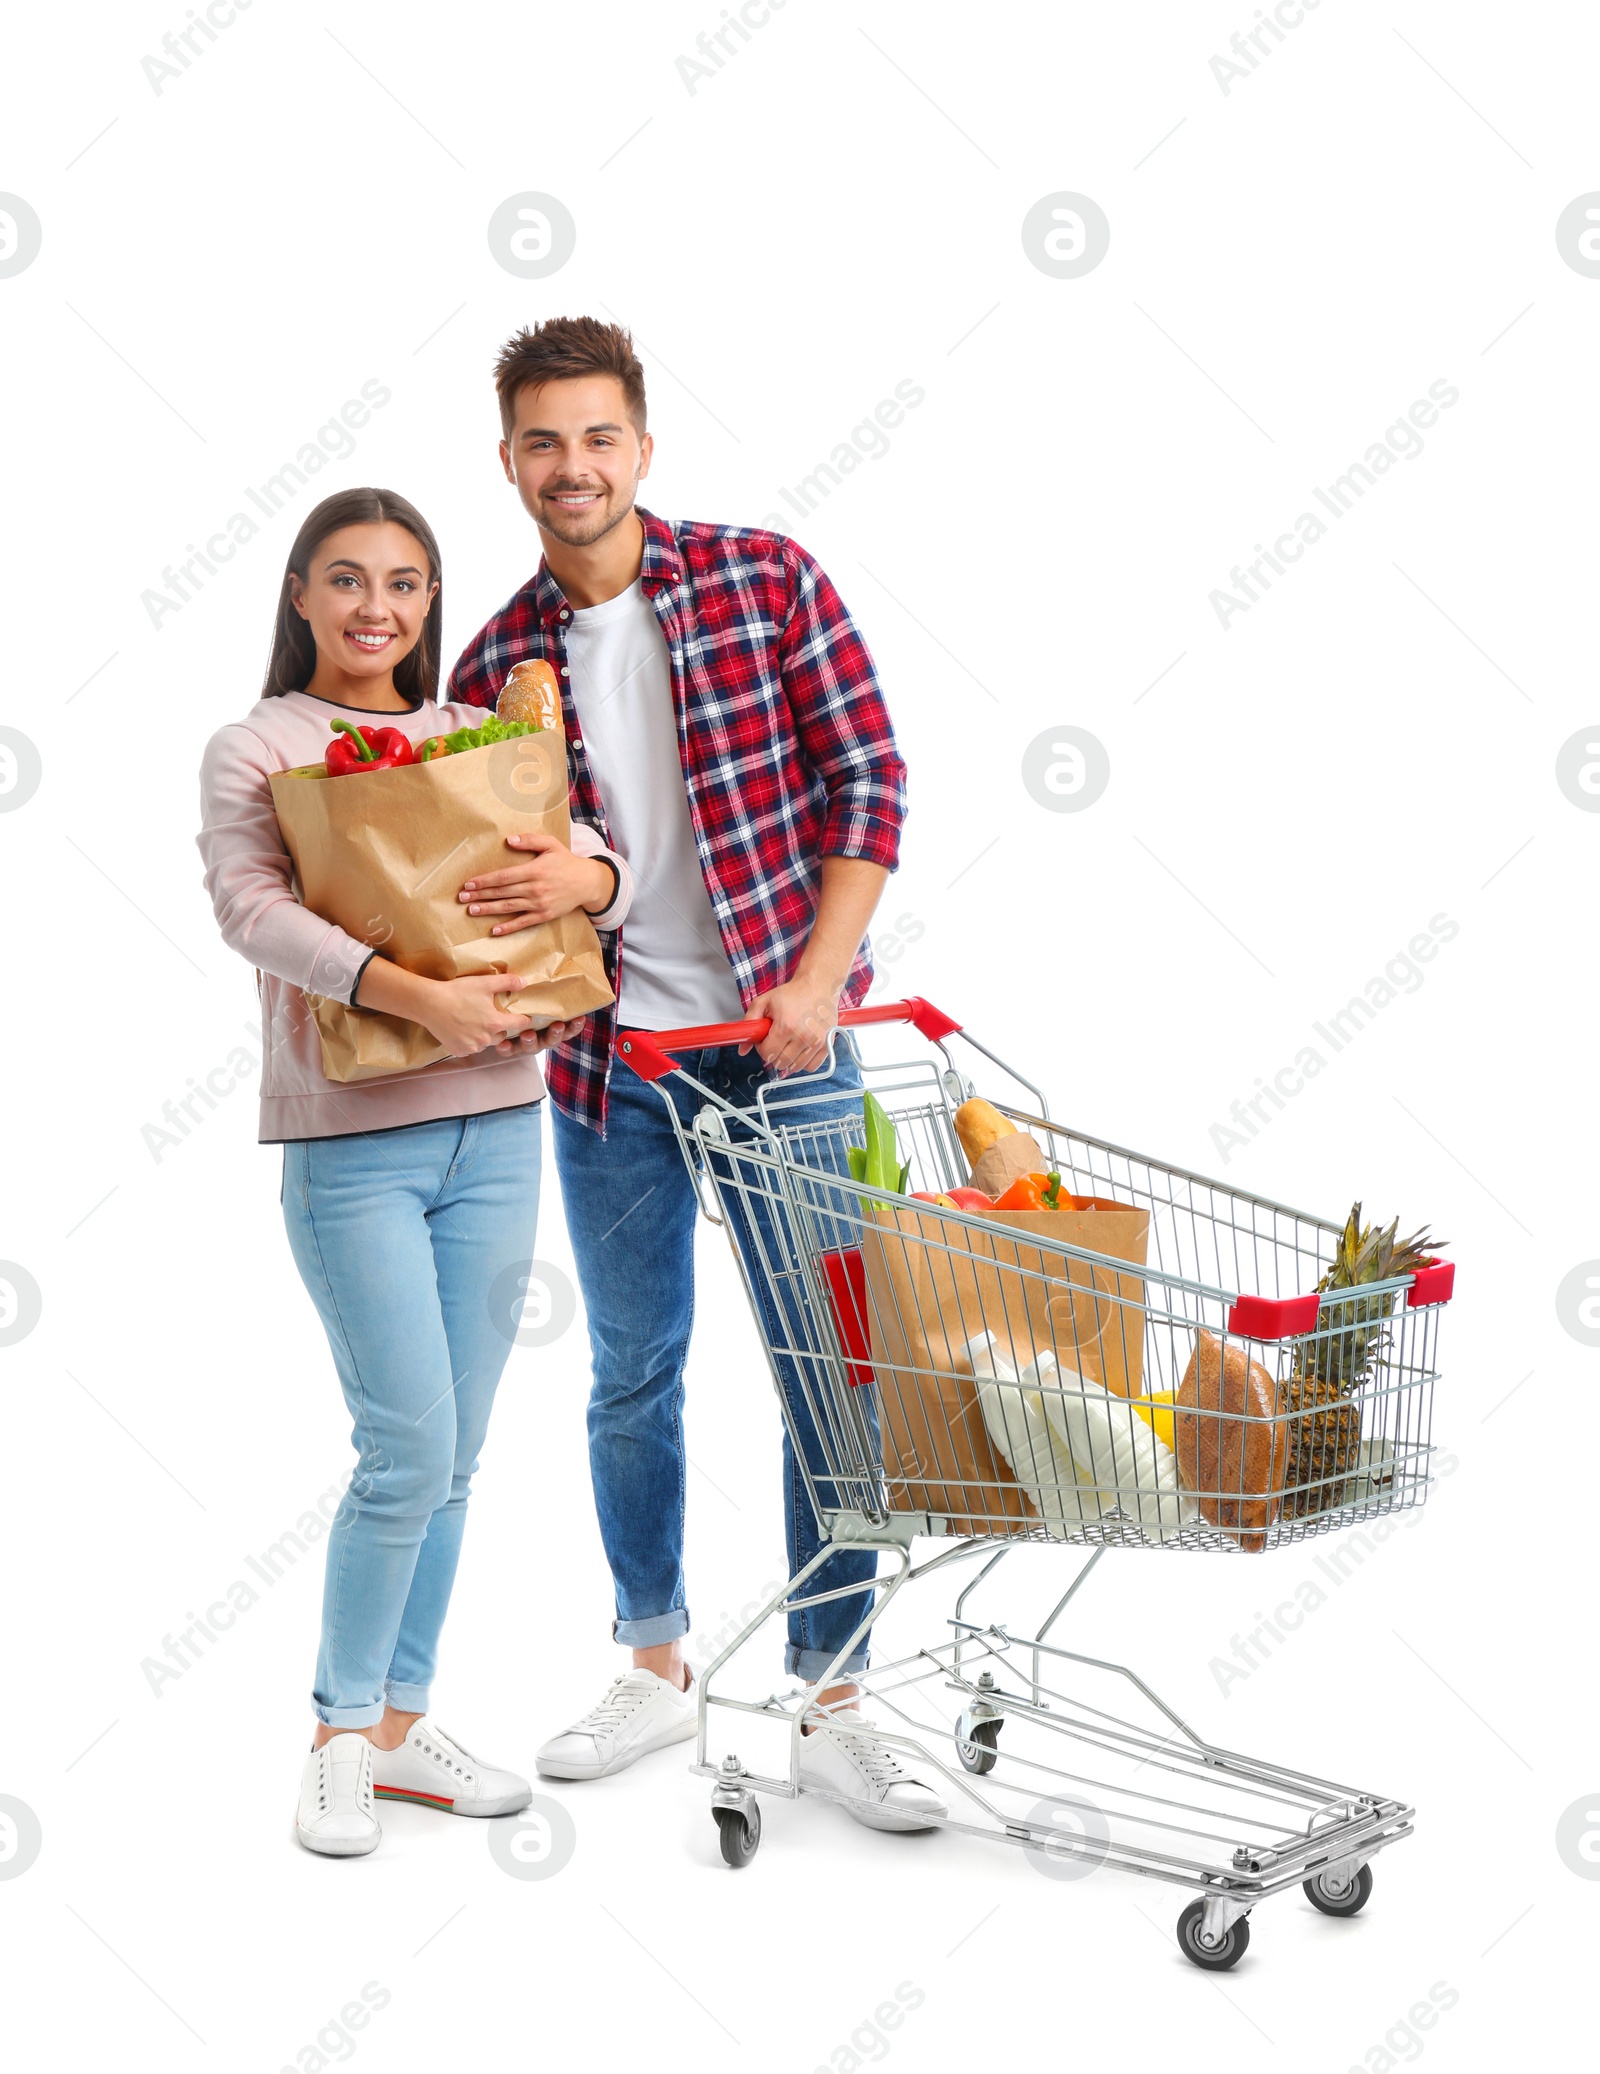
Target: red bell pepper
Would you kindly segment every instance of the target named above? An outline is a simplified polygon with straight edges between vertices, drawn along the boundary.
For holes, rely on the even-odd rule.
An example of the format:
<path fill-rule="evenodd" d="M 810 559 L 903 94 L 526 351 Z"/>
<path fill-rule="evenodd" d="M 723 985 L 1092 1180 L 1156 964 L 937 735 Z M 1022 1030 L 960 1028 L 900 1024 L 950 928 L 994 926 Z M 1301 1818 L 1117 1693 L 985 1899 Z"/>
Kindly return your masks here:
<path fill-rule="evenodd" d="M 411 744 L 403 732 L 395 727 L 358 727 L 340 718 L 330 723 L 336 735 L 326 751 L 325 760 L 328 776 L 353 774 L 409 765 L 413 760 Z"/>

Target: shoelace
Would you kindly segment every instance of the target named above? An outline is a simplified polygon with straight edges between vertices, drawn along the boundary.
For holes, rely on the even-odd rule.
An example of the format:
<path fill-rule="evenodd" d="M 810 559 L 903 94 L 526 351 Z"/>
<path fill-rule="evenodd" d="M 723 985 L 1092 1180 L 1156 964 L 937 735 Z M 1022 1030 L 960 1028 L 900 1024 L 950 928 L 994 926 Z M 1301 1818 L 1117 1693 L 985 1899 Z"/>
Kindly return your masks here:
<path fill-rule="evenodd" d="M 891 1749 L 873 1737 L 847 1733 L 834 1728 L 823 1733 L 830 1733 L 837 1747 L 841 1748 L 873 1787 L 885 1789 L 906 1781 L 909 1777 Z"/>
<path fill-rule="evenodd" d="M 609 1734 L 624 1725 L 630 1715 L 650 1697 L 650 1686 L 643 1682 L 645 1675 L 653 1678 L 653 1674 L 629 1673 L 615 1679 L 602 1701 L 579 1721 L 573 1724 L 568 1733 L 594 1733 Z"/>

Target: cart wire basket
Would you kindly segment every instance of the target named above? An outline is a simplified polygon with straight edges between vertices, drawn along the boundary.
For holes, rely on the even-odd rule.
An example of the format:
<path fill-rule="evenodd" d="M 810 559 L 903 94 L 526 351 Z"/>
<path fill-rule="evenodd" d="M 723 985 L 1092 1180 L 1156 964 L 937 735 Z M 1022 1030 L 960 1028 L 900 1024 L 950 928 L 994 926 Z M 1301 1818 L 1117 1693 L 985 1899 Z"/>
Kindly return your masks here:
<path fill-rule="evenodd" d="M 764 1021 L 620 1035 L 619 1056 L 648 1082 L 675 1074 L 702 1098 L 689 1122 L 667 1101 L 704 1215 L 727 1226 L 823 1545 L 701 1673 L 696 1772 L 710 1778 L 724 1859 L 747 1865 L 761 1838 L 758 1794 L 835 1796 L 801 1779 L 801 1728 L 819 1722 L 912 1761 L 949 1795 L 941 1825 L 1015 1844 L 1069 1880 L 1107 1865 L 1188 1890 L 1177 1942 L 1192 1963 L 1216 1971 L 1238 1963 L 1258 1901 L 1298 1884 L 1324 1914 L 1353 1915 L 1369 1898 L 1375 1854 L 1413 1831 L 1405 1803 L 1210 1745 L 1129 1668 L 1082 1655 L 1049 1638 L 1108 1547 L 1250 1555 L 1421 1506 L 1428 1490 L 1439 1322 L 1453 1288 L 1453 1264 L 1435 1260 L 1389 1280 L 1318 1292 L 1342 1227 L 1053 1123 L 1044 1094 L 938 1009 L 914 999 L 843 1012 L 840 1025 L 909 1023 L 939 1054 L 862 1067 L 895 1130 L 903 1190 L 875 1188 L 851 1175 L 850 1151 L 866 1139 L 862 1107 L 812 1075 L 771 1082 L 741 1111 L 693 1079 L 672 1053 L 761 1039 Z M 1007 1217 L 939 1201 L 969 1180 L 953 1116 L 974 1090 L 949 1050 L 957 1036 L 1030 1099 L 994 1105 L 1039 1144 L 1075 1214 Z M 722 1668 L 770 1618 L 863 1591 L 811 1587 L 830 1554 L 845 1547 L 880 1551 L 870 1610 L 817 1684 L 747 1702 L 717 1687 Z M 967 1612 L 975 1591 L 1019 1542 L 1066 1543 L 1090 1553 L 1042 1626 L 1025 1637 Z M 860 1674 L 841 1669 L 900 1590 L 950 1563 L 982 1556 L 938 1642 Z M 709 1751 L 711 1710 L 775 1720 L 787 1734 L 788 1775 L 763 1775 Z M 816 1695 L 851 1679 L 871 1698 L 873 1721 Z M 942 1544 L 913 1562 L 915 1542 Z"/>

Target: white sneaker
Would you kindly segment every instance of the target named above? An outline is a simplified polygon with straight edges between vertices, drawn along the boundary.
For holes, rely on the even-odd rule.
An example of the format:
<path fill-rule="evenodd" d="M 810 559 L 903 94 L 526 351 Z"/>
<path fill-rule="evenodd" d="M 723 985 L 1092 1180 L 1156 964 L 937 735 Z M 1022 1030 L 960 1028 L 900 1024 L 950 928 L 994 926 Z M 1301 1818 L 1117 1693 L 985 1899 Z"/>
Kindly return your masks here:
<path fill-rule="evenodd" d="M 567 1779 L 600 1778 L 625 1768 L 649 1752 L 693 1738 L 697 1731 L 698 1695 L 691 1667 L 688 1687 L 680 1693 L 670 1682 L 643 1668 L 616 1677 L 598 1706 L 541 1747 L 535 1758 L 540 1776 Z"/>
<path fill-rule="evenodd" d="M 343 1856 L 363 1855 L 377 1848 L 382 1834 L 374 1809 L 372 1746 L 365 1736 L 352 1731 L 338 1734 L 308 1755 L 302 1775 L 295 1827 L 296 1839 L 307 1849 L 324 1855 Z"/>
<path fill-rule="evenodd" d="M 840 1796 L 847 1813 L 865 1826 L 885 1830 L 907 1831 L 928 1828 L 947 1815 L 947 1807 L 929 1787 L 907 1773 L 890 1747 L 868 1732 L 874 1725 L 851 1711 L 835 1712 L 830 1723 L 801 1737 L 800 1780 L 802 1787 L 819 1788 Z"/>
<path fill-rule="evenodd" d="M 512 1813 L 527 1806 L 533 1794 L 529 1782 L 513 1772 L 484 1765 L 427 1716 L 414 1721 L 402 1744 L 393 1750 L 372 1748 L 374 1789 L 378 1799 L 410 1801 L 463 1816 L 486 1818 Z"/>

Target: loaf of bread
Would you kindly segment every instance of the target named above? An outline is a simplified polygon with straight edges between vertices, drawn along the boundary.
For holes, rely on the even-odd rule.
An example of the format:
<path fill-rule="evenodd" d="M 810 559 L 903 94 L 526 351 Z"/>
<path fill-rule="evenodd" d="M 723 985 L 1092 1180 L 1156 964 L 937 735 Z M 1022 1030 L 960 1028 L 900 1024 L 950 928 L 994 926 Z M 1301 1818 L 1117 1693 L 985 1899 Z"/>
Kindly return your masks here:
<path fill-rule="evenodd" d="M 1182 1486 L 1196 1496 L 1204 1520 L 1236 1536 L 1242 1549 L 1257 1553 L 1265 1546 L 1265 1531 L 1278 1517 L 1289 1454 L 1286 1422 L 1278 1415 L 1277 1388 L 1268 1372 L 1235 1343 L 1223 1345 L 1212 1333 L 1202 1330 L 1176 1395 L 1175 1424 L 1177 1463 Z"/>
<path fill-rule="evenodd" d="M 1016 1127 L 992 1104 L 980 1098 L 973 1098 L 965 1102 L 956 1110 L 953 1121 L 956 1134 L 970 1166 L 999 1139 L 1016 1134 Z"/>
<path fill-rule="evenodd" d="M 559 684 L 552 666 L 544 660 L 529 660 L 515 665 L 497 699 L 496 714 L 501 721 L 531 723 L 543 729 L 560 728 L 562 710 Z"/>

